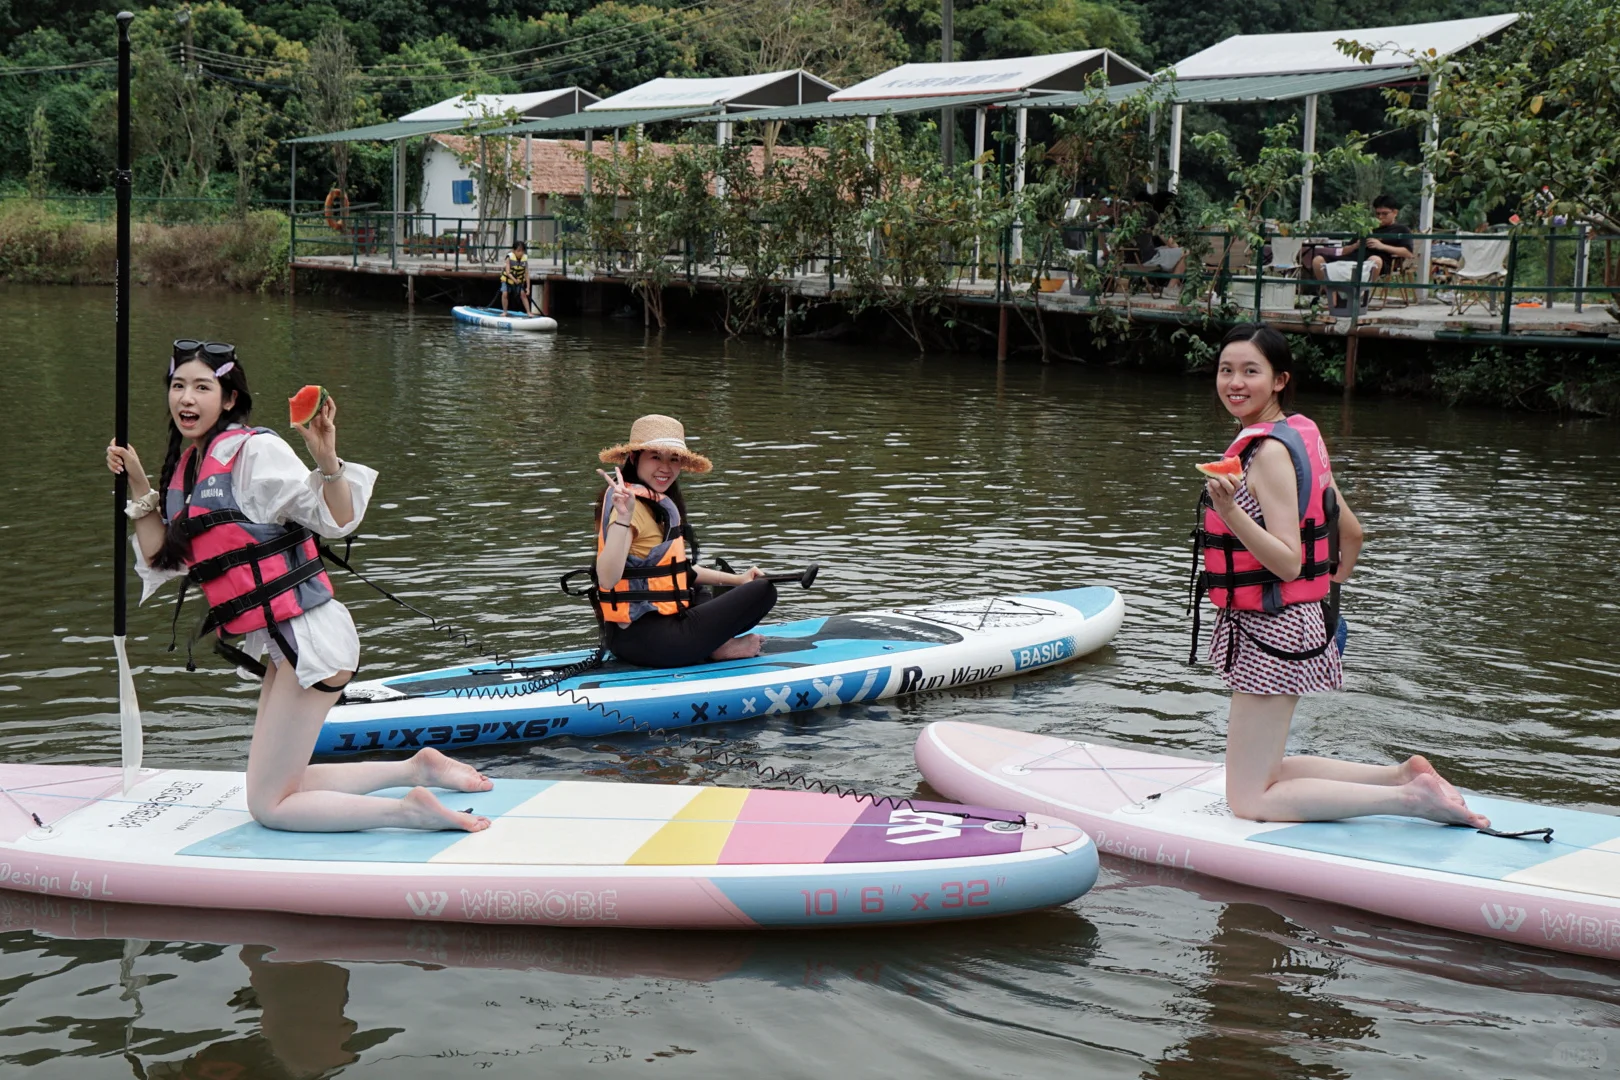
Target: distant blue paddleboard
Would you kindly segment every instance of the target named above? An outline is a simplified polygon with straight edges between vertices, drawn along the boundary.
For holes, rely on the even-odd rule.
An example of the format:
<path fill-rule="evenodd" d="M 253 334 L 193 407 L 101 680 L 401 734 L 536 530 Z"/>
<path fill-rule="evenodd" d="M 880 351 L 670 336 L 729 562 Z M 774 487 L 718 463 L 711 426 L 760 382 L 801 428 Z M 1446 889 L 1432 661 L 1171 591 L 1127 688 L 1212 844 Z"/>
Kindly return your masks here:
<path fill-rule="evenodd" d="M 1123 620 L 1124 601 L 1112 587 L 1092 587 L 1045 593 L 950 601 L 812 619 L 760 627 L 766 645 L 760 657 L 679 668 L 639 668 L 611 658 L 603 665 L 542 688 L 535 686 L 553 672 L 588 658 L 588 650 L 449 668 L 352 683 L 325 722 L 315 751 L 322 755 L 528 741 L 563 735 L 593 737 L 751 719 L 851 704 L 992 680 L 1068 661 L 1101 647 L 1112 638 Z"/>
<path fill-rule="evenodd" d="M 452 309 L 454 317 L 459 321 L 500 329 L 534 331 L 555 331 L 558 325 L 555 320 L 547 316 L 526 316 L 515 312 L 507 313 L 498 308 L 486 307 L 457 306 Z"/>

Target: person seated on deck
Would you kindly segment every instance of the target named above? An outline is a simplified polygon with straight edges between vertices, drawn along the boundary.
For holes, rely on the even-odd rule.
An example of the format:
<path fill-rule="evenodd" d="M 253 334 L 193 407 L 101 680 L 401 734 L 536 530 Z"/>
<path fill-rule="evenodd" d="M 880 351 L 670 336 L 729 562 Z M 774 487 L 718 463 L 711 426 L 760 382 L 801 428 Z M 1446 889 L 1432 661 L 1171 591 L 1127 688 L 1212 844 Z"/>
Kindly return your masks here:
<path fill-rule="evenodd" d="M 1124 268 L 1146 278 L 1148 288 L 1156 295 L 1160 295 L 1168 284 L 1180 282 L 1185 271 L 1186 249 L 1172 236 L 1161 234 L 1161 226 L 1170 220 L 1171 200 L 1168 192 L 1143 193 L 1140 200 L 1148 203 L 1141 228 L 1135 239 L 1136 253 L 1140 261 L 1126 264 Z"/>
<path fill-rule="evenodd" d="M 1334 274 L 1327 269 L 1331 264 L 1363 261 L 1362 283 L 1370 282 L 1413 257 L 1413 239 L 1409 229 L 1399 224 L 1400 205 L 1394 197 L 1386 194 L 1377 197 L 1373 203 L 1373 212 L 1379 224 L 1367 239 L 1343 248 L 1334 256 L 1316 253 L 1309 262 L 1312 276 L 1318 280 L 1349 281 L 1353 275 Z"/>
<path fill-rule="evenodd" d="M 595 586 L 590 595 L 602 625 L 604 646 L 622 661 L 642 667 L 675 667 L 758 656 L 764 643 L 760 635 L 747 633 L 773 608 L 778 596 L 774 585 L 757 566 L 740 573 L 726 573 L 696 564 L 697 546 L 678 481 L 680 472 L 709 473 L 711 461 L 688 449 L 680 421 L 656 413 L 636 419 L 627 442 L 600 451 L 600 461 L 617 466 L 611 474 L 597 470 L 608 485 L 596 510 L 597 540 Z M 705 598 L 698 593 L 699 585 L 732 586 L 721 595 Z"/>
<path fill-rule="evenodd" d="M 500 297 L 503 315 L 508 312 L 509 299 L 516 301 L 523 314 L 527 316 L 531 312 L 530 283 L 525 241 L 516 240 L 506 258 L 500 278 Z"/>

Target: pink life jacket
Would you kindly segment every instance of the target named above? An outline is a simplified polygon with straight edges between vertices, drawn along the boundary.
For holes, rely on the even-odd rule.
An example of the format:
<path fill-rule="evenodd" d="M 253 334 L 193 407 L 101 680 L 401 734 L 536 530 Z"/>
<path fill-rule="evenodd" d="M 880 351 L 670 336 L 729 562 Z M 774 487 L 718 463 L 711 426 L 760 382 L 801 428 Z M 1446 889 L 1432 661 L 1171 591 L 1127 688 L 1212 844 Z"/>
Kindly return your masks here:
<path fill-rule="evenodd" d="M 1276 613 L 1286 606 L 1320 601 L 1329 597 L 1332 573 L 1337 569 L 1337 499 L 1331 492 L 1331 470 L 1324 442 L 1315 423 L 1296 413 L 1281 421 L 1257 424 L 1243 429 L 1225 452 L 1226 457 L 1242 457 L 1245 467 L 1261 439 L 1274 438 L 1286 447 L 1292 459 L 1297 482 L 1299 527 L 1301 540 L 1301 569 L 1298 577 L 1286 583 L 1270 572 L 1241 544 L 1209 502 L 1207 491 L 1200 498 L 1201 524 L 1194 534 L 1195 552 L 1202 551 L 1203 565 L 1196 584 L 1199 595 L 1207 591 L 1215 607 Z"/>
<path fill-rule="evenodd" d="M 211 440 L 190 491 L 184 483 L 194 446 L 185 449 L 165 494 L 165 521 L 184 515 L 184 530 L 190 543 L 187 581 L 200 584 L 211 609 L 193 640 L 213 630 L 233 636 L 268 627 L 286 658 L 296 663 L 296 651 L 276 626 L 333 598 L 334 590 L 321 562 L 312 533 L 301 525 L 261 524 L 251 521 L 242 511 L 233 489 L 232 474 L 235 461 L 250 438 L 262 435 L 280 437 L 267 428 L 231 428 Z M 214 449 L 227 439 L 237 440 L 218 456 Z"/>

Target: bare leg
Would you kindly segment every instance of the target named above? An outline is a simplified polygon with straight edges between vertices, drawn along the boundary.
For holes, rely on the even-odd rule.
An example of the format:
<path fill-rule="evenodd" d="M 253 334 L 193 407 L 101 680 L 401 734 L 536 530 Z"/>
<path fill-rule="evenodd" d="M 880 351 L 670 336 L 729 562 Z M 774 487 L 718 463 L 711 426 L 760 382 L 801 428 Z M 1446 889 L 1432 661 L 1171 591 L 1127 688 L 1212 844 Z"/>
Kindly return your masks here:
<path fill-rule="evenodd" d="M 710 659 L 717 661 L 757 657 L 762 650 L 763 638 L 758 634 L 746 634 L 741 636 L 729 639 L 720 646 L 711 654 Z"/>
<path fill-rule="evenodd" d="M 1298 772 L 1302 766 L 1284 766 L 1286 741 L 1297 697 L 1292 695 L 1255 695 L 1234 693 L 1231 707 L 1226 758 L 1228 803 L 1236 816 L 1261 821 L 1324 821 L 1374 814 L 1413 816 L 1443 823 L 1487 827 L 1489 820 L 1469 810 L 1457 794 L 1430 772 L 1420 773 L 1403 783 L 1392 784 L 1308 775 L 1284 778 L 1286 772 Z M 1347 776 L 1360 771 L 1332 769 L 1325 770 Z M 1306 759 L 1320 764 L 1328 759 Z M 1405 770 L 1409 763 L 1393 768 Z"/>
<path fill-rule="evenodd" d="M 354 793 L 380 779 L 386 787 L 430 774 L 442 780 L 469 782 L 464 772 L 445 770 L 436 758 L 393 763 L 349 763 L 317 767 L 319 788 L 306 787 L 309 761 L 321 725 L 336 698 L 330 693 L 300 687 L 293 671 L 270 663 L 261 693 L 259 710 L 249 754 L 247 777 L 248 806 L 255 820 L 269 828 L 297 831 L 351 831 L 383 827 L 477 831 L 488 828 L 488 819 L 447 809 L 424 787 L 415 787 L 403 800 Z M 338 770 L 354 770 L 354 782 L 349 784 Z M 483 790 L 490 785 L 481 778 Z"/>

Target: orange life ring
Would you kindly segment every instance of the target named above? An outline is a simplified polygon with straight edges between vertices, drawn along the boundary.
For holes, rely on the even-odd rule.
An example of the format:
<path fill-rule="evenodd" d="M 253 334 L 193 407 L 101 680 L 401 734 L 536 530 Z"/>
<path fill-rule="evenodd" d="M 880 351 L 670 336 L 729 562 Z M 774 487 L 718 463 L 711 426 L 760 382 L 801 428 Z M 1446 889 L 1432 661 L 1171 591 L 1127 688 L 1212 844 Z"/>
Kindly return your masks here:
<path fill-rule="evenodd" d="M 327 195 L 324 202 L 324 217 L 329 227 L 336 231 L 342 231 L 345 225 L 349 207 L 349 201 L 345 192 L 340 188 L 334 186 Z"/>

